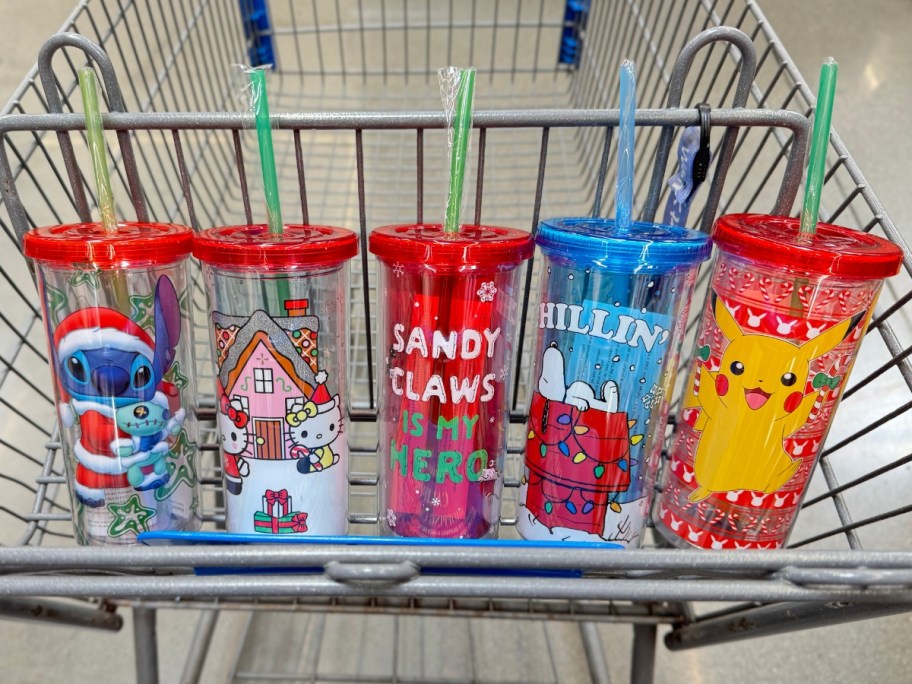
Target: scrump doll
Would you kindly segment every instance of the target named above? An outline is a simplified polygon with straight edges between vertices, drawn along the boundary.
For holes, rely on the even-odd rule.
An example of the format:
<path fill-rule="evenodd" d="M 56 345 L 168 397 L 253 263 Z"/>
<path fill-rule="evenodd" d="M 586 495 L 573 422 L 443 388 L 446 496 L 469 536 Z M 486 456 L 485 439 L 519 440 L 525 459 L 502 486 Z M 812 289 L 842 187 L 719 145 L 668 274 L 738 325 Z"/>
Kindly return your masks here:
<path fill-rule="evenodd" d="M 181 332 L 180 308 L 175 288 L 167 275 L 158 278 L 154 298 L 154 339 L 141 327 L 119 311 L 103 307 L 84 308 L 67 316 L 54 331 L 52 350 L 61 399 L 58 409 L 62 425 L 69 427 L 79 420 L 80 435 L 74 449 L 76 462 L 75 487 L 77 498 L 87 506 L 98 507 L 105 504 L 105 489 L 127 488 L 152 489 L 168 481 L 162 458 L 167 451 L 167 435 L 180 427 L 184 410 L 179 408 L 166 420 L 163 413 L 169 405 L 168 388 L 163 379 L 173 363 Z M 162 427 L 148 434 L 136 424 L 131 428 L 129 422 L 136 423 L 135 410 L 156 414 L 156 422 L 165 421 Z"/>
<path fill-rule="evenodd" d="M 127 471 L 127 479 L 134 488 L 140 491 L 155 489 L 167 483 L 170 479 L 165 462 L 165 458 L 170 449 L 169 437 L 179 433 L 186 414 L 185 409 L 179 409 L 172 417 L 168 402 L 161 392 L 157 392 L 152 401 L 133 404 L 121 407 L 116 412 L 116 424 L 118 429 L 132 436 L 132 444 L 121 446 L 119 452 L 121 459 L 129 459 L 132 464 Z M 139 461 L 135 459 L 144 454 L 145 458 Z"/>

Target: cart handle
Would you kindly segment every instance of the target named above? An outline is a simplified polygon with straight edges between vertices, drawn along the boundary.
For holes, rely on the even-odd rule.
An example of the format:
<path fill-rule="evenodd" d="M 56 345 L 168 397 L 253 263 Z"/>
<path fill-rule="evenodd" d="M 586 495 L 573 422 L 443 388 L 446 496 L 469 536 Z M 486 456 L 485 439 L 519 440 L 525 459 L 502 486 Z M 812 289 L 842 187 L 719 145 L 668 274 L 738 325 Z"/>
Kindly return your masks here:
<path fill-rule="evenodd" d="M 76 48 L 85 54 L 88 62 L 100 71 L 110 110 L 114 112 L 126 112 L 126 106 L 113 64 L 105 51 L 87 38 L 77 33 L 58 33 L 45 42 L 38 55 L 38 71 L 50 113 L 63 113 L 63 107 L 52 63 L 54 53 L 65 47 Z M 149 221 L 129 131 L 118 131 L 117 135 L 132 202 L 139 222 Z M 59 131 L 57 135 L 72 190 L 78 216 L 82 222 L 91 222 L 91 215 L 82 181 L 68 132 Z"/>

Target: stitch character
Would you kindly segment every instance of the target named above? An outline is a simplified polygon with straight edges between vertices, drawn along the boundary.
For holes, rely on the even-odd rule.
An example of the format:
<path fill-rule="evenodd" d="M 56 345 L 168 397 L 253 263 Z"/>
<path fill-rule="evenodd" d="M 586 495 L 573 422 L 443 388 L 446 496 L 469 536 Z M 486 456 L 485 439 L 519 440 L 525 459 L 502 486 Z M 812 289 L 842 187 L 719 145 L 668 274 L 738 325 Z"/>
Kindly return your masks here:
<path fill-rule="evenodd" d="M 115 413 L 115 421 L 118 429 L 132 436 L 132 445 L 121 445 L 118 454 L 121 458 L 129 458 L 132 464 L 127 470 L 127 479 L 136 490 L 143 491 L 157 488 L 167 483 L 170 477 L 166 467 L 165 458 L 170 449 L 169 438 L 180 432 L 186 413 L 182 407 L 172 416 L 167 399 L 162 402 L 163 396 L 159 391 L 151 401 L 132 404 L 118 408 Z M 142 454 L 146 454 L 143 460 L 135 460 Z"/>
<path fill-rule="evenodd" d="M 285 419 L 289 427 L 289 437 L 294 445 L 290 450 L 291 456 L 297 460 L 297 470 L 303 474 L 326 469 L 338 462 L 339 456 L 329 448 L 341 432 L 343 419 L 339 395 L 331 397 L 325 385 L 327 375 L 325 371 L 319 371 L 315 376 L 317 387 L 309 401 L 294 404 Z"/>
<path fill-rule="evenodd" d="M 250 443 L 249 414 L 245 411 L 241 400 L 236 397 L 230 400 L 227 395 L 221 394 L 217 416 L 218 431 L 220 438 L 219 444 L 224 455 L 223 470 L 226 489 L 230 494 L 237 495 L 242 492 L 243 478 L 249 475 L 250 470 L 249 465 L 241 455 L 248 451 Z"/>
<path fill-rule="evenodd" d="M 791 457 L 784 449 L 783 440 L 805 426 L 819 393 L 803 394 L 811 361 L 832 350 L 844 340 L 864 316 L 866 311 L 844 320 L 800 346 L 788 341 L 761 334 L 745 333 L 719 297 L 712 295 L 716 323 L 729 343 L 722 356 L 719 370 L 714 373 L 704 366 L 698 390 L 687 397 L 684 408 L 696 406 L 702 409 L 694 427 L 701 434 L 694 458 L 694 472 L 698 487 L 689 497 L 690 502 L 701 501 L 713 493 L 740 490 L 751 490 L 767 494 L 778 490 L 789 481 L 801 466 L 802 459 Z"/>
<path fill-rule="evenodd" d="M 139 466 L 143 480 L 133 470 L 139 488 L 153 488 L 162 484 L 161 473 L 156 473 L 148 451 L 135 452 L 133 435 L 117 425 L 116 411 L 145 402 L 162 407 L 168 405 L 169 384 L 162 381 L 174 361 L 181 332 L 181 319 L 177 294 L 169 278 L 163 275 L 157 282 L 154 297 L 154 342 L 148 333 L 122 313 L 106 307 L 89 307 L 77 311 L 64 318 L 54 332 L 51 351 L 61 398 L 58 408 L 61 424 L 69 428 L 78 420 L 81 434 L 73 450 L 76 462 L 75 489 L 77 498 L 87 506 L 98 507 L 105 504 L 104 488 L 128 488 L 132 484 L 127 475 L 134 466 Z"/>

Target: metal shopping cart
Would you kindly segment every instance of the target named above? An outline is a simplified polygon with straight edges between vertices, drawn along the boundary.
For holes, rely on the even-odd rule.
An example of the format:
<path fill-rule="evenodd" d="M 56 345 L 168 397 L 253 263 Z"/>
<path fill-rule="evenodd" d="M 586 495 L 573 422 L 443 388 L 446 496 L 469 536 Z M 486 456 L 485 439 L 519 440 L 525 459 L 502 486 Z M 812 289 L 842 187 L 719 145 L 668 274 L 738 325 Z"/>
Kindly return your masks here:
<path fill-rule="evenodd" d="M 251 116 L 244 114 L 235 62 L 275 62 L 271 96 L 285 215 L 316 223 L 357 227 L 363 240 L 371 227 L 406 220 L 436 219 L 444 207 L 446 145 L 434 71 L 443 64 L 473 64 L 479 69 L 468 216 L 483 222 L 531 228 L 548 215 L 608 214 L 612 202 L 617 63 L 630 56 L 639 69 L 638 160 L 636 199 L 639 216 L 651 220 L 666 199 L 670 152 L 682 128 L 700 123 L 696 103 L 710 104 L 712 176 L 691 210 L 691 224 L 707 230 L 718 213 L 736 211 L 793 213 L 813 105 L 811 93 L 754 2 L 703 0 L 671 3 L 544 0 L 484 2 L 298 2 L 216 1 L 84 0 L 66 23 L 67 34 L 52 38 L 0 117 L 1 225 L 8 255 L 32 226 L 89 219 L 94 199 L 76 91 L 76 71 L 89 59 L 102 74 L 119 214 L 204 227 L 249 222 L 260 214 Z M 304 681 L 570 680 L 570 653 L 585 653 L 592 680 L 606 679 L 595 622 L 628 622 L 634 624 L 633 680 L 651 681 L 657 624 L 672 624 L 665 645 L 679 649 L 912 610 L 912 559 L 905 527 L 912 497 L 891 483 L 891 474 L 912 461 L 902 446 L 912 401 L 911 253 L 837 135 L 833 133 L 823 202 L 825 219 L 879 234 L 904 246 L 906 268 L 885 290 L 788 550 L 716 554 L 649 547 L 626 553 L 505 549 L 493 554 L 442 545 L 431 549 L 395 546 L 75 548 L 37 300 L 25 260 L 4 258 L 0 287 L 0 613 L 105 629 L 120 629 L 119 607 L 133 607 L 139 681 L 156 682 L 155 610 L 187 607 L 204 608 L 184 676 L 199 675 L 219 609 L 249 610 L 248 641 L 267 631 L 262 616 L 308 612 Z M 374 267 L 364 249 L 353 270 L 351 301 L 352 533 L 371 533 L 376 522 Z M 409 660 L 399 645 L 441 628 L 439 618 L 508 618 L 578 624 L 575 652 L 546 630 L 528 639 L 529 662 L 492 667 L 496 638 L 460 637 L 467 656 L 456 663 L 427 640 L 425 659 Z M 330 617 L 355 613 L 381 621 L 383 657 L 347 665 L 327 643 Z M 521 331 L 503 522 L 504 536 L 512 536 L 530 350 Z M 210 387 L 200 410 L 206 438 L 199 464 L 207 525 L 218 528 L 223 519 Z M 281 677 L 273 662 L 244 651 L 235 665 L 235 676 Z M 581 571 L 582 577 L 496 576 L 484 569 L 534 570 L 543 567 Z M 200 369 L 210 364 L 205 330 L 196 336 Z M 306 567 L 324 572 L 304 574 L 256 570 Z M 730 602 L 711 613 L 697 609 L 705 601 Z M 527 303 L 537 267 L 533 261 L 525 279 Z M 195 288 L 195 305 L 205 308 L 203 289 Z"/>

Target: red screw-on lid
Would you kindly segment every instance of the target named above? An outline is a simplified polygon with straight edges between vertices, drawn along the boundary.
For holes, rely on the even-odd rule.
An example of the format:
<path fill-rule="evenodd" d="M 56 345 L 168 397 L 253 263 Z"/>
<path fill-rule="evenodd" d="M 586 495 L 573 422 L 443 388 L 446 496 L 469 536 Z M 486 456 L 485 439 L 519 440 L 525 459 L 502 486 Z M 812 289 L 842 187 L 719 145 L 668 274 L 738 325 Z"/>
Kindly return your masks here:
<path fill-rule="evenodd" d="M 266 224 L 219 227 L 203 231 L 194 238 L 193 253 L 201 262 L 228 268 L 253 268 L 261 270 L 288 270 L 336 266 L 358 254 L 358 239 L 354 232 L 342 228 L 311 225 L 285 225 L 283 234 L 275 235 L 269 232 Z"/>
<path fill-rule="evenodd" d="M 882 279 L 896 274 L 901 266 L 903 255 L 898 246 L 882 238 L 860 231 L 819 222 L 816 234 L 809 236 L 799 235 L 800 222 L 798 218 L 747 214 L 734 214 L 720 217 L 713 228 L 713 241 L 723 251 L 774 266 L 815 275 L 834 275 L 868 279 Z"/>
<path fill-rule="evenodd" d="M 447 235 L 440 224 L 387 225 L 376 229 L 369 235 L 369 249 L 382 261 L 388 263 L 400 263 L 406 269 L 414 265 L 426 266 L 437 272 L 457 272 L 477 270 L 496 270 L 514 267 L 532 256 L 534 249 L 534 240 L 529 233 L 515 229 L 490 226 L 462 225 L 458 233 Z"/>
<path fill-rule="evenodd" d="M 119 222 L 115 232 L 107 233 L 100 223 L 80 223 L 36 228 L 25 234 L 23 241 L 23 249 L 26 256 L 42 262 L 61 265 L 90 264 L 100 268 L 126 268 L 169 263 L 190 255 L 194 231 L 187 227 L 173 224 L 126 222 Z"/>

